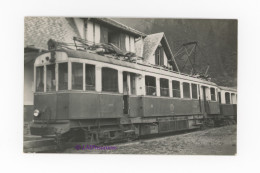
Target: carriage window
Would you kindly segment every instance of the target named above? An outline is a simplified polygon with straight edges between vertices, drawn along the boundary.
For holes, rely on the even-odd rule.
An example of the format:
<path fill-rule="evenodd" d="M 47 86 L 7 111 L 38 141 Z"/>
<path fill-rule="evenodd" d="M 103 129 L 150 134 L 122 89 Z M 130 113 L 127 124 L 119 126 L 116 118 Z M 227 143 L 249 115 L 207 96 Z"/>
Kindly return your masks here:
<path fill-rule="evenodd" d="M 186 98 L 190 98 L 190 84 L 185 82 L 183 84 L 183 97 Z"/>
<path fill-rule="evenodd" d="M 53 64 L 45 66 L 47 67 L 46 78 L 46 84 L 47 82 L 46 89 L 48 91 L 54 91 L 56 90 L 56 86 L 55 73 L 55 64 Z"/>
<path fill-rule="evenodd" d="M 39 92 L 43 92 L 44 90 L 44 67 L 42 66 L 38 66 L 40 67 L 36 67 L 36 91 Z"/>
<path fill-rule="evenodd" d="M 161 78 L 160 81 L 160 92 L 161 96 L 169 96 L 169 81 L 166 79 Z"/>
<path fill-rule="evenodd" d="M 74 63 L 73 61 L 72 66 L 72 89 L 77 90 L 82 90 L 83 88 L 83 64 L 81 63 Z"/>
<path fill-rule="evenodd" d="M 59 75 L 58 80 L 59 84 L 58 86 L 59 90 L 67 90 L 68 88 L 68 63 L 59 63 L 58 68 L 58 77 Z"/>
<path fill-rule="evenodd" d="M 156 78 L 151 76 L 145 76 L 146 93 L 146 95 L 152 95 L 156 96 L 157 95 L 156 92 Z"/>
<path fill-rule="evenodd" d="M 231 102 L 232 104 L 236 104 L 236 96 L 233 92 L 231 95 Z"/>
<path fill-rule="evenodd" d="M 135 78 L 135 74 L 131 73 L 130 76 L 130 81 L 131 89 L 131 93 L 132 95 L 136 95 L 136 85 Z"/>
<path fill-rule="evenodd" d="M 216 101 L 215 88 L 210 88 L 211 98 L 212 101 Z"/>
<path fill-rule="evenodd" d="M 180 98 L 180 82 L 178 81 L 174 81 L 173 79 L 172 84 L 172 89 L 173 97 Z"/>
<path fill-rule="evenodd" d="M 86 90 L 95 90 L 95 67 L 94 65 L 86 64 L 85 67 L 85 84 Z"/>
<path fill-rule="evenodd" d="M 102 68 L 102 91 L 114 92 L 118 92 L 118 71 L 114 69 L 108 68 L 104 68 L 106 67 Z"/>
<path fill-rule="evenodd" d="M 221 102 L 221 92 L 218 92 L 218 100 L 220 104 Z"/>
<path fill-rule="evenodd" d="M 192 85 L 192 98 L 194 99 L 198 99 L 197 86 L 196 84 L 192 84 L 191 87 Z"/>
<path fill-rule="evenodd" d="M 225 98 L 226 104 L 230 104 L 230 93 L 226 92 L 225 94 Z"/>

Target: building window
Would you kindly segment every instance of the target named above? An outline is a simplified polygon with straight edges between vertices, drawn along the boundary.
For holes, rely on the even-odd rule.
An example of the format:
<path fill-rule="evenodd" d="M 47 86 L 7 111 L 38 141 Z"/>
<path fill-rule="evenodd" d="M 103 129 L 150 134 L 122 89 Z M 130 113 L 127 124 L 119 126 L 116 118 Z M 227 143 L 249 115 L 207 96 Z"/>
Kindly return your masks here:
<path fill-rule="evenodd" d="M 94 65 L 86 64 L 85 65 L 85 86 L 86 90 L 95 90 L 95 67 Z"/>
<path fill-rule="evenodd" d="M 167 96 L 168 98 L 169 94 L 169 83 L 168 79 L 161 78 L 160 81 L 160 92 L 161 96 Z"/>
<path fill-rule="evenodd" d="M 46 84 L 47 82 L 46 89 L 48 91 L 54 91 L 56 90 L 56 86 L 55 73 L 55 64 L 53 64 L 45 66 L 47 67 L 47 71 L 46 76 L 47 74 L 46 79 Z"/>
<path fill-rule="evenodd" d="M 210 88 L 211 98 L 212 101 L 216 101 L 215 88 Z"/>
<path fill-rule="evenodd" d="M 59 90 L 67 90 L 68 88 L 68 63 L 59 63 L 58 66 L 58 77 L 59 75 L 58 80 L 59 84 L 58 86 Z"/>
<path fill-rule="evenodd" d="M 102 67 L 102 91 L 113 92 L 118 92 L 118 71 L 114 69 L 104 67 L 103 69 Z"/>
<path fill-rule="evenodd" d="M 77 90 L 83 90 L 83 64 L 81 63 L 77 63 L 73 62 L 72 65 L 72 89 Z"/>
<path fill-rule="evenodd" d="M 183 97 L 186 98 L 190 98 L 190 84 L 185 82 L 183 84 Z"/>
<path fill-rule="evenodd" d="M 36 91 L 39 92 L 43 92 L 44 90 L 44 66 L 38 66 L 40 67 L 36 67 Z"/>
<path fill-rule="evenodd" d="M 173 79 L 172 84 L 172 89 L 173 97 L 180 98 L 180 82 L 178 81 L 174 81 Z"/>
<path fill-rule="evenodd" d="M 226 104 L 230 104 L 230 93 L 226 92 L 225 94 L 225 98 Z"/>
<path fill-rule="evenodd" d="M 158 47 L 155 52 L 155 64 L 158 65 L 164 65 L 164 52 L 162 47 Z"/>
<path fill-rule="evenodd" d="M 145 76 L 146 93 L 146 95 L 151 95 L 155 96 L 157 95 L 156 92 L 156 78 L 151 76 Z"/>
<path fill-rule="evenodd" d="M 117 31 L 109 31 L 108 34 L 108 43 L 112 44 L 120 49 L 121 48 L 120 35 Z"/>
<path fill-rule="evenodd" d="M 192 98 L 194 99 L 198 99 L 197 86 L 197 84 L 193 84 L 191 85 L 192 87 Z"/>

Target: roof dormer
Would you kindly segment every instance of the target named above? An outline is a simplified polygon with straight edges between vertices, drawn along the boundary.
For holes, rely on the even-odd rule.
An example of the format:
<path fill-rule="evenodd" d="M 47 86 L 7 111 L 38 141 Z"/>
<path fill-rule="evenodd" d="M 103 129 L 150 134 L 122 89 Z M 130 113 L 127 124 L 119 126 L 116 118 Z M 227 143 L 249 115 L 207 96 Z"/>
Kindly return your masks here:
<path fill-rule="evenodd" d="M 144 38 L 143 43 L 143 48 L 142 53 L 143 51 L 143 56 L 142 56 L 144 61 L 151 64 L 161 66 L 172 67 L 173 71 L 175 71 L 179 72 L 179 70 L 177 64 L 169 46 L 169 45 L 164 33 L 162 32 L 163 33 L 158 33 L 149 35 Z"/>

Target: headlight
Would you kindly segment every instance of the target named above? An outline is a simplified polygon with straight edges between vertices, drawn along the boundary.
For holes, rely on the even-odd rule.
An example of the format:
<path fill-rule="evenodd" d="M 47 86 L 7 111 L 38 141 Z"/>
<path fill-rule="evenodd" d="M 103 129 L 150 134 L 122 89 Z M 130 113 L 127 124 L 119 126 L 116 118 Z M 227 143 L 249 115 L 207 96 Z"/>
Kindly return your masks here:
<path fill-rule="evenodd" d="M 35 109 L 34 112 L 34 116 L 37 117 L 39 116 L 40 112 L 38 109 Z"/>

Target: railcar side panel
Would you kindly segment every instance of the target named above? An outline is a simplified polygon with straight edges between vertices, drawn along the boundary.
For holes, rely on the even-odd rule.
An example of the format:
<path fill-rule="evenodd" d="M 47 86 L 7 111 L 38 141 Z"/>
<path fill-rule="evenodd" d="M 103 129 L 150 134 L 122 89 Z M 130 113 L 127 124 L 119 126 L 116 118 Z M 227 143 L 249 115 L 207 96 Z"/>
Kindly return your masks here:
<path fill-rule="evenodd" d="M 99 108 L 99 95 L 96 93 L 70 93 L 69 104 L 69 117 L 72 119 L 82 119 L 99 118 L 99 113 L 100 115 Z"/>
<path fill-rule="evenodd" d="M 56 118 L 59 119 L 68 119 L 69 117 L 69 94 L 67 93 L 60 93 L 58 94 L 57 95 L 57 114 Z"/>
<path fill-rule="evenodd" d="M 99 100 L 100 103 L 98 107 L 97 105 L 96 108 L 100 110 L 100 118 L 119 118 L 123 116 L 123 95 L 118 95 L 104 94 L 100 94 L 99 97 L 100 97 Z"/>
<path fill-rule="evenodd" d="M 227 116 L 235 115 L 234 106 L 235 105 L 227 104 L 222 104 L 220 105 L 221 113 L 222 115 Z"/>
<path fill-rule="evenodd" d="M 143 106 L 143 111 L 144 117 L 155 116 L 160 116 L 179 115 L 192 115 L 201 114 L 200 109 L 199 100 L 186 100 L 182 99 L 166 98 L 146 97 L 145 96 L 142 98 Z"/>

